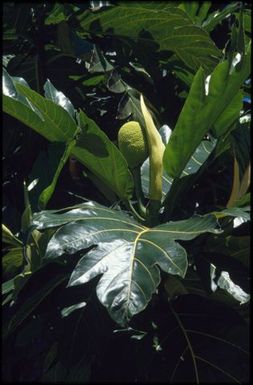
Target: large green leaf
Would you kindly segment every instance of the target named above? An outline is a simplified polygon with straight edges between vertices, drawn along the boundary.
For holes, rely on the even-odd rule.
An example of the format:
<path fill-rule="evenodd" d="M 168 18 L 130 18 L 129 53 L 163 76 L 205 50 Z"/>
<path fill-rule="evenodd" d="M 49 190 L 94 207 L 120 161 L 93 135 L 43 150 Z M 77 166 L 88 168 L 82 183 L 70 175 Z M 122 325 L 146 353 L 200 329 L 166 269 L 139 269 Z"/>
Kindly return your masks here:
<path fill-rule="evenodd" d="M 128 168 L 126 161 L 117 147 L 113 144 L 102 130 L 101 131 L 94 121 L 88 118 L 84 112 L 80 111 L 79 116 L 79 124 L 81 131 L 77 139 L 76 146 L 72 149 L 72 154 L 91 171 L 98 177 L 112 190 L 122 199 L 130 199 L 132 195 L 133 185 L 132 176 Z"/>
<path fill-rule="evenodd" d="M 210 1 L 204 1 L 202 4 L 197 1 L 185 2 L 185 1 L 181 3 L 180 3 L 178 7 L 179 8 L 186 12 L 196 24 L 201 25 L 201 22 L 203 22 L 207 16 L 209 10 L 212 4 Z"/>
<path fill-rule="evenodd" d="M 205 162 L 214 148 L 216 144 L 217 140 L 213 138 L 209 140 L 203 140 L 197 148 L 187 164 L 180 177 L 187 176 L 196 173 Z M 142 188 L 145 196 L 149 197 L 149 159 L 150 158 L 146 159 L 141 168 L 141 176 Z M 162 178 L 162 194 L 163 200 L 169 191 L 173 182 L 173 178 L 169 177 L 164 170 Z M 165 145 L 168 143 L 171 133 L 169 126 L 163 125 L 159 131 L 160 134 Z"/>
<path fill-rule="evenodd" d="M 75 116 L 75 111 L 74 107 L 71 102 L 62 92 L 57 90 L 50 81 L 48 78 L 45 84 L 44 83 L 45 97 L 51 100 L 65 109 L 69 114 L 73 119 Z"/>
<path fill-rule="evenodd" d="M 23 122 L 46 138 L 51 141 L 59 141 L 68 143 L 72 140 L 77 132 L 77 126 L 74 120 L 74 108 L 70 101 L 60 92 L 59 93 L 48 80 L 45 85 L 45 94 L 47 98 L 43 97 L 28 87 L 23 85 L 24 80 L 14 81 L 5 70 L 3 77 L 4 83 L 4 111 Z M 47 189 L 40 198 L 40 203 L 44 207 L 54 191 L 55 185 L 63 164 L 67 159 L 70 152 L 83 164 L 99 178 L 122 199 L 126 200 L 132 198 L 133 184 L 132 176 L 125 160 L 118 148 L 114 145 L 98 126 L 81 111 L 78 115 L 79 121 L 80 131 L 76 146 L 67 147 L 51 185 Z"/>
<path fill-rule="evenodd" d="M 220 56 L 220 52 L 214 44 L 205 30 L 193 24 L 191 18 L 182 10 L 176 7 L 170 2 L 160 2 L 125 2 L 99 12 L 86 11 L 78 17 L 84 31 L 101 34 L 101 32 L 108 36 L 130 37 L 138 40 L 144 44 L 155 41 L 159 44 L 161 50 L 171 50 L 190 67 L 196 70 L 202 65 L 209 70 L 217 64 L 217 60 Z"/>
<path fill-rule="evenodd" d="M 184 277 L 188 266 L 186 250 L 175 240 L 190 240 L 207 232 L 216 233 L 220 231 L 216 229 L 217 223 L 213 215 L 199 216 L 194 216 L 188 219 L 164 224 L 151 228 L 143 227 L 125 214 L 91 202 L 87 202 L 67 212 L 46 211 L 34 214 L 33 224 L 39 229 L 66 224 L 55 232 L 48 245 L 45 256 L 46 259 L 54 259 L 64 254 L 73 254 L 93 245 L 97 247 L 92 249 L 81 258 L 74 270 L 69 281 L 69 286 L 84 284 L 98 275 L 102 275 L 97 287 L 97 294 L 100 301 L 108 310 L 111 316 L 117 323 L 124 325 L 136 314 L 143 310 L 147 305 L 160 282 L 160 273 L 158 267 L 168 273 Z"/>
<path fill-rule="evenodd" d="M 250 74 L 251 44 L 248 44 L 245 56 L 241 58 L 239 65 L 232 65 L 230 68 L 228 60 L 219 63 L 211 75 L 208 93 L 205 92 L 205 78 L 204 71 L 201 67 L 195 76 L 189 93 L 169 142 L 164 153 L 164 167 L 170 177 L 179 178 L 190 158 L 202 140 L 205 134 L 215 126 L 217 137 L 221 136 L 235 118 L 235 110 L 239 116 L 241 104 L 239 104 L 237 95 L 243 83 Z M 234 106 L 235 100 L 237 102 L 236 109 Z M 220 126 L 221 132 L 217 132 Z"/>
<path fill-rule="evenodd" d="M 21 83 L 12 79 L 5 70 L 3 73 L 3 111 L 23 122 L 25 124 L 30 127 L 50 141 L 67 141 L 72 138 L 76 130 L 76 124 L 64 108 L 45 98 Z"/>

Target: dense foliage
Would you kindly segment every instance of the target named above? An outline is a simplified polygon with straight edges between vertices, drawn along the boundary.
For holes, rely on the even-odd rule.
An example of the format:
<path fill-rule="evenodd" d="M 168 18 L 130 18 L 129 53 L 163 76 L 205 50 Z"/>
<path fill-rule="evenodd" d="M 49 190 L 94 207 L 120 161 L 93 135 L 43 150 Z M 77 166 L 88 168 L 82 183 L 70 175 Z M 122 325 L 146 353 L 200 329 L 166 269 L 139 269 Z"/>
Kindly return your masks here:
<path fill-rule="evenodd" d="M 194 383 L 249 382 L 249 363 L 250 147 L 250 101 L 251 13 L 248 3 L 213 4 L 209 2 L 87 2 L 82 3 L 3 3 L 3 220 L 2 228 L 3 250 L 3 282 L 2 289 L 3 339 L 2 372 L 4 381 L 67 382 L 190 382 Z M 145 143 L 138 137 L 129 159 L 123 144 L 118 144 L 118 133 L 123 123 L 137 121 L 144 132 Z M 136 152 L 143 150 L 145 161 Z M 131 143 L 125 130 L 123 139 Z"/>

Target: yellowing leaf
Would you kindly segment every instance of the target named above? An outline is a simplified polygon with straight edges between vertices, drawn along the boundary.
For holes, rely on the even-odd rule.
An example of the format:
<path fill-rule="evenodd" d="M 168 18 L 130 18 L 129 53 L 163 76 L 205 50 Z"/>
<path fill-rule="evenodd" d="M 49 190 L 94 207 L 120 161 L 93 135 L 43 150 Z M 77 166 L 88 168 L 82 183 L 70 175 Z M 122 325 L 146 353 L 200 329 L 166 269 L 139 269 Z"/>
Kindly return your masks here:
<path fill-rule="evenodd" d="M 149 151 L 150 173 L 150 187 L 149 191 L 150 199 L 160 201 L 162 197 L 162 186 L 163 164 L 163 155 L 165 148 L 160 135 L 155 126 L 151 115 L 146 106 L 142 94 L 140 100 L 141 108 L 145 123 L 146 127 L 146 131 Z"/>

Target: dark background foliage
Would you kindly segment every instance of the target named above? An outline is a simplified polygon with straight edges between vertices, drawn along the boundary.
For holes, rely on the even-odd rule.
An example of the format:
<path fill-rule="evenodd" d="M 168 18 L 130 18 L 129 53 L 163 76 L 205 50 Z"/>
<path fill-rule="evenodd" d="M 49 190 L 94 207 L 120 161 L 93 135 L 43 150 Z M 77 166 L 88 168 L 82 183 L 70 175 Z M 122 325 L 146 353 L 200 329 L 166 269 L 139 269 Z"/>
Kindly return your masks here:
<path fill-rule="evenodd" d="M 72 259 L 67 265 L 51 263 L 36 271 L 19 293 L 15 309 L 5 306 L 3 314 L 3 333 L 6 333 L 2 348 L 2 377 L 5 382 L 59 382 L 66 383 L 111 381 L 116 382 L 186 382 L 195 376 L 191 353 L 178 322 L 178 315 L 189 334 L 195 354 L 203 357 L 197 364 L 202 383 L 229 382 L 237 378 L 243 383 L 248 381 L 249 358 L 246 352 L 248 348 L 247 303 L 239 308 L 232 297 L 230 306 L 220 300 L 223 295 L 222 291 L 208 299 L 195 294 L 181 295 L 170 304 L 164 288 L 165 276 L 162 280 L 161 291 L 155 295 L 147 309 L 134 320 L 129 329 L 120 331 L 96 297 L 94 281 L 84 286 L 72 287 L 64 291 L 70 272 L 76 261 Z M 3 6 L 3 51 L 4 65 L 11 76 L 23 77 L 32 89 L 44 95 L 43 84 L 48 79 L 71 100 L 76 109 L 82 108 L 115 143 L 119 128 L 129 117 L 138 118 L 138 101 L 140 92 L 146 96 L 155 115 L 159 127 L 166 124 L 174 128 L 196 70 L 192 68 L 186 68 L 171 51 L 161 50 L 152 35 L 145 45 L 142 40 L 101 34 L 97 25 L 95 34 L 92 29 L 84 31 L 81 21 L 84 13 L 88 11 L 91 3 L 21 3 L 5 2 Z M 24 205 L 23 190 L 23 180 L 30 182 L 39 176 L 41 182 L 31 193 L 32 208 L 36 211 L 39 194 L 51 179 L 50 168 L 55 166 L 55 148 L 39 135 L 9 115 L 3 113 L 3 221 L 15 234 L 19 232 Z M 189 191 L 193 201 L 185 200 L 180 207 L 183 217 L 185 212 L 192 213 L 196 200 L 203 206 L 213 208 L 226 205 L 231 190 L 233 155 L 228 151 L 220 156 L 219 160 L 206 169 L 202 177 Z M 113 203 L 101 193 L 93 181 L 82 173 L 88 170 L 71 159 L 64 168 L 48 208 L 61 208 L 81 201 L 78 195 L 108 206 Z M 230 17 L 222 19 L 209 34 L 217 47 L 222 50 L 229 40 L 237 9 Z M 61 310 L 84 299 L 88 303 L 85 307 L 62 318 Z M 30 296 L 32 301 L 38 290 L 48 285 L 49 289 L 34 308 L 31 301 L 23 311 L 23 305 Z M 19 309 L 20 320 L 12 332 L 8 334 L 8 322 Z M 212 3 L 209 12 L 221 11 L 228 3 Z M 241 234 L 249 234 L 248 224 L 240 227 Z M 224 372 L 216 369 L 221 361 Z M 231 137 L 236 141 L 236 132 Z M 212 367 L 205 364 L 213 361 Z"/>

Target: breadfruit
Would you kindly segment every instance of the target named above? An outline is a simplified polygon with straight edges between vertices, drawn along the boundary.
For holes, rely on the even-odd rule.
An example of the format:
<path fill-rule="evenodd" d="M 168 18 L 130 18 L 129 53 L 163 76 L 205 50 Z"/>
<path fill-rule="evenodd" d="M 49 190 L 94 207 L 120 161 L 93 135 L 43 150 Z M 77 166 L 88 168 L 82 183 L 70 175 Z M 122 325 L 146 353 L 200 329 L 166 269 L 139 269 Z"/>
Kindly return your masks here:
<path fill-rule="evenodd" d="M 134 121 L 131 121 L 124 124 L 120 129 L 118 133 L 118 142 L 119 148 L 122 153 L 127 161 L 129 169 L 133 169 L 141 165 L 145 160 L 148 156 L 148 149 L 147 140 L 145 136 L 145 132 L 138 122 Z"/>

